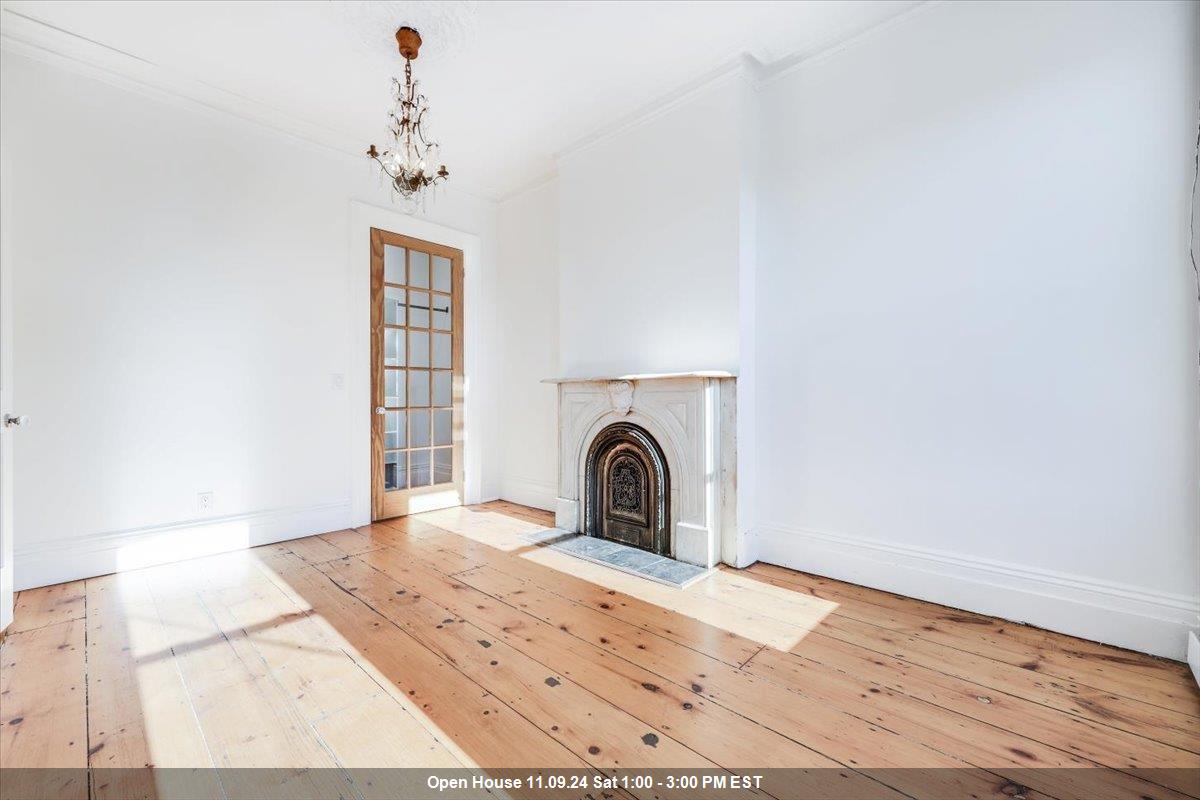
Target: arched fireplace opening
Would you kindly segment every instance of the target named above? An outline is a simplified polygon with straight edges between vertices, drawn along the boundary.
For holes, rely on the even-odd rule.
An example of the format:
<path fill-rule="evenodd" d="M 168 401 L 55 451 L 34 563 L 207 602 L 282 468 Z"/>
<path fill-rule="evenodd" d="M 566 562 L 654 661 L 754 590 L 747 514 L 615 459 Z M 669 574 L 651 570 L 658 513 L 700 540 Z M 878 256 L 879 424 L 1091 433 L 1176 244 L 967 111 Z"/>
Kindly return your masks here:
<path fill-rule="evenodd" d="M 631 423 L 619 422 L 604 428 L 590 445 L 585 464 L 585 534 L 639 548 L 671 558 L 669 506 L 670 502 L 669 472 L 663 452 L 652 436 L 644 429 Z"/>

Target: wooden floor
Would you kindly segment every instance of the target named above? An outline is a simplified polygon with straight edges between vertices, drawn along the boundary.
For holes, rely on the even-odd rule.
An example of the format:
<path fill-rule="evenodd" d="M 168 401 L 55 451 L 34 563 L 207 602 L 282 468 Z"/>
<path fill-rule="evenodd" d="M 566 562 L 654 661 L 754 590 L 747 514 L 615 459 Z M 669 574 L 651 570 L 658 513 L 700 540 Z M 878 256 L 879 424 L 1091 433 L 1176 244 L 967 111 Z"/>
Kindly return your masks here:
<path fill-rule="evenodd" d="M 11 632 L 0 647 L 0 766 L 24 766 L 346 766 L 722 767 L 741 774 L 760 766 L 832 767 L 845 777 L 876 767 L 981 768 L 891 772 L 850 794 L 875 797 L 914 795 L 935 776 L 949 784 L 942 796 L 1012 797 L 1009 772 L 1023 768 L 1108 766 L 1109 796 L 1166 798 L 1197 794 L 1196 772 L 1148 772 L 1158 767 L 1200 769 L 1200 694 L 1185 665 L 771 566 L 720 571 L 682 592 L 529 544 L 523 536 L 553 523 L 546 513 L 498 502 L 19 593 Z M 1058 769 L 1021 773 L 1028 797 L 1069 797 Z M 93 785 L 63 789 L 76 797 L 122 796 L 117 788 Z"/>

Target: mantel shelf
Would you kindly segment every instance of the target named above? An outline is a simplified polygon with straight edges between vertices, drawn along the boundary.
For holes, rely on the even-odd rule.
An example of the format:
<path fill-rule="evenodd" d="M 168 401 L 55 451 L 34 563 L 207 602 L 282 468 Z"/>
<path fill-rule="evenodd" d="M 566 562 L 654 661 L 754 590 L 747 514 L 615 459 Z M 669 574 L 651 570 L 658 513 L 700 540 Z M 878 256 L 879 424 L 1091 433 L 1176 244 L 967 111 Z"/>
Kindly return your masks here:
<path fill-rule="evenodd" d="M 736 374 L 726 371 L 710 370 L 708 371 L 698 371 L 667 373 L 632 374 L 613 376 L 575 377 L 561 377 L 542 379 L 542 383 L 554 384 L 575 383 L 587 383 L 617 381 L 628 381 L 633 382 L 640 381 L 666 379 L 693 378 L 736 379 Z"/>

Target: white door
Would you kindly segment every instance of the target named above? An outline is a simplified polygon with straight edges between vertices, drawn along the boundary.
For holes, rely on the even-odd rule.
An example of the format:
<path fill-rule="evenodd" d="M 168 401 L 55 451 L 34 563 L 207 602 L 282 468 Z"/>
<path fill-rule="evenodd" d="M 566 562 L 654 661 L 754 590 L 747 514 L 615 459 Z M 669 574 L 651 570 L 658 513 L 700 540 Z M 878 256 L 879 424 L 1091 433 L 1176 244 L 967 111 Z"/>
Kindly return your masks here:
<path fill-rule="evenodd" d="M 11 165 L 7 149 L 0 145 L 0 632 L 12 622 L 14 605 L 13 540 L 13 490 L 12 436 L 20 427 L 9 422 L 14 412 L 11 404 L 12 392 L 12 338 L 13 320 L 11 248 Z"/>

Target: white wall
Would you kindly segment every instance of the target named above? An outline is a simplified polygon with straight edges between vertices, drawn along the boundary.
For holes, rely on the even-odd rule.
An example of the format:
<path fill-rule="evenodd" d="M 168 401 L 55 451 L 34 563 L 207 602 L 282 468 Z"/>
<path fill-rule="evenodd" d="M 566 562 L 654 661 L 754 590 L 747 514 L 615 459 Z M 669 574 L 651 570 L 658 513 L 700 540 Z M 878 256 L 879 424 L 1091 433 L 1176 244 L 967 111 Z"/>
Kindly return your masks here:
<path fill-rule="evenodd" d="M 739 114 L 741 95 L 735 72 L 665 105 L 657 114 L 567 153 L 559 163 L 560 206 L 560 363 L 562 375 L 578 377 L 713 369 L 736 370 L 738 363 L 738 213 L 741 149 Z"/>
<path fill-rule="evenodd" d="M 503 466 L 502 497 L 545 508 L 554 507 L 557 474 L 555 390 L 538 382 L 554 375 L 587 376 L 714 369 L 736 371 L 746 364 L 754 330 L 744 324 L 746 308 L 752 308 L 753 207 L 748 190 L 756 129 L 748 64 L 739 60 L 710 81 L 684 90 L 656 105 L 652 113 L 639 115 L 569 149 L 560 159 L 557 178 L 500 204 L 500 305 L 513 311 L 504 323 L 501 389 Z M 739 419 L 738 454 L 745 464 L 755 436 L 743 423 L 753 418 L 751 407 Z M 742 532 L 751 526 L 749 485 L 745 483 L 737 515 Z M 741 564 L 754 560 L 750 550 L 726 555 Z M 748 401 L 751 377 L 747 375 L 738 394 Z M 628 179 L 614 180 L 614 163 Z"/>
<path fill-rule="evenodd" d="M 652 114 L 639 116 L 572 148 L 561 157 L 557 177 L 500 203 L 498 304 L 507 310 L 501 338 L 502 497 L 550 509 L 556 495 L 556 393 L 540 380 L 558 375 L 607 375 L 711 369 L 737 370 L 743 352 L 739 342 L 739 276 L 747 244 L 745 226 L 739 215 L 739 191 L 745 170 L 744 108 L 748 98 L 744 71 L 737 67 L 700 87 L 671 98 Z M 633 180 L 613 180 L 612 165 L 617 163 Z"/>
<path fill-rule="evenodd" d="M 344 526 L 349 523 L 351 408 L 333 376 L 351 377 L 348 234 L 350 199 L 390 205 L 366 162 L 228 116 L 92 79 L 5 51 L 3 58 L 3 139 L 12 159 L 15 379 L 22 411 L 35 422 L 15 443 L 17 586 L 75 577 L 114 562 L 114 551 L 136 534 L 166 530 L 160 549 L 203 547 L 202 540 L 247 534 L 254 539 L 295 536 Z M 429 219 L 482 236 L 484 281 L 494 260 L 495 204 L 453 191 L 432 206 Z M 495 359 L 481 351 L 470 389 L 487 424 L 470 434 L 495 447 Z M 194 529 L 200 491 L 215 492 L 214 517 L 239 520 L 240 527 Z M 486 464 L 480 494 L 495 497 L 499 464 Z M 494 325 L 494 317 L 478 308 L 478 324 Z"/>
<path fill-rule="evenodd" d="M 1200 568 L 1197 455 L 1196 288 L 1187 255 L 1188 204 L 1197 121 L 1199 5 L 1178 3 L 950 3 L 939 5 L 774 80 L 763 90 L 766 171 L 761 182 L 757 346 L 762 558 L 769 561 L 1182 658 L 1187 624 L 1195 624 Z"/>
<path fill-rule="evenodd" d="M 739 371 L 739 526 L 750 553 L 772 562 L 1179 658 L 1200 596 L 1195 288 L 1187 258 L 1187 206 L 1198 101 L 1196 4 L 949 3 L 928 5 L 900 21 L 765 79 L 756 95 L 724 75 L 566 153 L 559 166 L 557 208 L 549 188 L 510 201 L 500 218 L 507 254 L 501 265 L 516 294 L 559 273 L 557 355 L 562 375 L 725 368 Z M 551 475 L 554 416 L 533 384 L 555 355 L 553 326 L 541 318 L 517 327 L 506 337 L 505 496 L 528 497 L 528 479 Z M 613 181 L 614 164 L 636 180 Z"/>
<path fill-rule="evenodd" d="M 503 323 L 500 329 L 499 389 L 501 472 L 500 494 L 505 499 L 549 510 L 555 508 L 557 465 L 556 431 L 557 409 L 556 387 L 540 382 L 558 374 L 559 330 L 558 181 L 551 180 L 502 202 L 498 215 L 498 274 L 496 300 Z"/>

